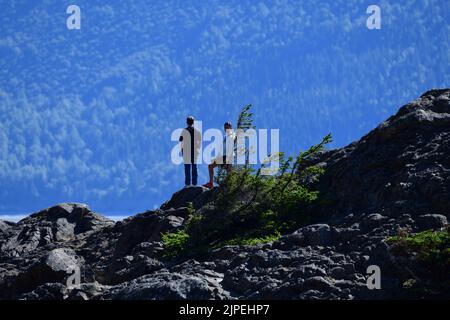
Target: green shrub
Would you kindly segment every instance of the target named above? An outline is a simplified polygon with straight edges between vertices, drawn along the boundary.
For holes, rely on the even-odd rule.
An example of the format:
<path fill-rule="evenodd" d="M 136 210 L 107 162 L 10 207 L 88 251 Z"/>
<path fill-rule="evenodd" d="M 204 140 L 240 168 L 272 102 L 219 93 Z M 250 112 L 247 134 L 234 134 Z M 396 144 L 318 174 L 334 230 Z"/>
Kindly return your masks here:
<path fill-rule="evenodd" d="M 252 245 L 263 244 L 273 242 L 277 240 L 281 237 L 281 234 L 277 232 L 275 234 L 262 237 L 248 237 L 250 238 L 240 237 L 236 238 L 225 241 L 218 245 L 218 247 L 221 247 L 227 245 Z"/>
<path fill-rule="evenodd" d="M 406 258 L 410 263 L 399 265 L 400 268 L 404 268 L 404 275 L 414 275 L 414 279 L 406 279 L 403 284 L 404 289 L 408 291 L 412 298 L 419 298 L 427 296 L 434 296 L 439 297 L 448 293 L 450 289 L 450 280 L 449 276 L 450 266 L 450 236 L 449 229 L 445 230 L 437 231 L 430 230 L 411 235 L 410 231 L 400 230 L 399 235 L 387 239 L 387 242 L 392 245 L 392 251 L 394 255 Z"/>
<path fill-rule="evenodd" d="M 430 230 L 414 234 L 407 234 L 403 233 L 397 236 L 388 239 L 388 243 L 395 245 L 395 249 L 397 253 L 409 254 L 413 253 L 417 254 L 418 259 L 431 264 L 446 264 L 450 267 L 450 234 L 448 229 L 441 231 L 434 231 Z"/>
<path fill-rule="evenodd" d="M 177 256 L 183 253 L 187 247 L 189 240 L 189 235 L 183 230 L 179 230 L 179 231 L 171 233 L 170 232 L 162 234 L 162 241 L 164 245 L 165 251 L 164 255 L 169 258 L 172 257 Z"/>

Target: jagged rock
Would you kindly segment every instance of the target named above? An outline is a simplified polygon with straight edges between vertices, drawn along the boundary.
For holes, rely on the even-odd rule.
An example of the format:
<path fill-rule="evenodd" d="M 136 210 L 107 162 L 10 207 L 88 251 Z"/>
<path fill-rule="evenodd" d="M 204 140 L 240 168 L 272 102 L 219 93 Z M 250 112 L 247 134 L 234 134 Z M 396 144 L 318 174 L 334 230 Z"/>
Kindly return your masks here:
<path fill-rule="evenodd" d="M 144 276 L 134 280 L 112 288 L 105 296 L 105 298 L 113 299 L 136 300 L 163 300 L 168 299 L 172 300 L 185 299 L 224 299 L 228 297 L 227 292 L 222 289 L 218 283 L 211 282 L 201 277 L 164 272 L 151 275 Z"/>
<path fill-rule="evenodd" d="M 184 219 L 180 217 L 171 215 L 167 216 L 161 212 L 155 211 L 149 211 L 127 219 L 115 226 L 115 232 L 121 233 L 116 243 L 115 256 L 123 256 L 131 252 L 132 249 L 137 245 L 144 242 L 151 242 L 160 241 L 163 233 L 170 231 L 173 231 L 181 227 Z"/>
<path fill-rule="evenodd" d="M 67 293 L 64 297 L 65 299 L 70 300 L 95 300 L 99 296 L 106 290 L 110 287 L 106 286 L 103 286 L 96 282 L 91 282 L 93 283 L 82 283 L 78 286 L 67 291 Z"/>
<path fill-rule="evenodd" d="M 365 232 L 369 232 L 374 229 L 380 226 L 388 220 L 388 218 L 380 214 L 376 213 L 368 215 L 368 216 L 363 218 L 360 225 L 362 230 Z"/>
<path fill-rule="evenodd" d="M 41 258 L 42 259 L 32 261 L 28 268 L 22 271 L 17 272 L 11 276 L 5 278 L 0 285 L 0 290 L 3 294 L 7 293 L 7 296 L 13 296 L 31 291 L 39 286 L 49 283 L 59 283 L 66 284 L 67 277 L 77 269 L 81 272 L 84 264 L 83 258 L 76 255 L 75 251 L 69 248 L 59 248 L 51 251 Z"/>
<path fill-rule="evenodd" d="M 172 208 L 169 209 L 164 211 L 164 214 L 168 216 L 180 217 L 184 219 L 188 218 L 188 217 L 190 213 L 189 209 L 186 207 L 180 207 L 176 209 Z"/>
<path fill-rule="evenodd" d="M 65 248 L 58 248 L 50 251 L 43 262 L 40 266 L 46 268 L 50 273 L 55 273 L 55 277 L 62 273 L 66 276 L 68 270 L 72 270 L 76 267 L 77 268 L 81 268 L 83 263 L 82 258 L 78 257 L 73 249 Z"/>
<path fill-rule="evenodd" d="M 224 246 L 224 247 L 217 249 L 213 250 L 211 254 L 211 258 L 221 260 L 229 260 L 235 257 L 236 257 L 239 252 L 239 248 L 236 246 Z"/>
<path fill-rule="evenodd" d="M 69 241 L 79 237 L 83 237 L 104 227 L 114 225 L 113 221 L 94 213 L 84 204 L 68 203 L 64 203 L 49 208 L 33 214 L 15 224 L 7 230 L 13 234 L 1 245 L 0 255 L 13 256 L 18 257 L 28 253 L 36 249 L 53 243 Z"/>
<path fill-rule="evenodd" d="M 146 274 L 149 274 L 164 267 L 164 264 L 157 260 L 141 255 L 135 256 L 128 256 L 118 259 L 110 265 L 107 272 L 107 276 L 105 278 L 109 284 L 117 284 L 134 279 Z"/>
<path fill-rule="evenodd" d="M 141 254 L 150 257 L 157 257 L 161 254 L 162 254 L 164 250 L 163 243 L 158 241 L 154 241 L 152 242 L 143 242 L 139 244 L 133 248 L 133 254 Z"/>
<path fill-rule="evenodd" d="M 162 210 L 175 209 L 182 207 L 186 207 L 189 202 L 193 203 L 195 199 L 208 189 L 201 187 L 186 187 L 173 194 L 170 200 L 163 204 L 161 207 Z"/>
<path fill-rule="evenodd" d="M 333 287 L 331 283 L 325 278 L 321 276 L 315 276 L 313 277 L 307 278 L 304 282 L 304 284 L 305 288 L 319 290 L 328 290 Z"/>
<path fill-rule="evenodd" d="M 6 221 L 0 220 L 0 233 L 4 232 L 10 228 L 15 225 L 14 223 Z"/>
<path fill-rule="evenodd" d="M 173 194 L 170 200 L 164 203 L 161 207 L 162 210 L 176 209 L 185 207 L 191 202 L 195 209 L 198 209 L 209 201 L 212 200 L 217 191 L 217 188 L 209 189 L 203 187 L 197 186 L 193 186 L 184 188 Z"/>
<path fill-rule="evenodd" d="M 345 245 L 352 241 L 354 241 L 357 237 L 357 236 L 361 235 L 361 231 L 358 227 L 354 226 L 350 227 L 352 228 L 335 228 L 335 234 L 338 242 Z"/>
<path fill-rule="evenodd" d="M 336 267 L 332 269 L 331 269 L 329 273 L 330 275 L 331 276 L 336 279 L 343 279 L 346 275 L 345 269 L 342 267 Z"/>
<path fill-rule="evenodd" d="M 437 229 L 439 229 L 448 226 L 448 222 L 446 217 L 444 215 L 434 214 L 425 214 L 427 215 L 422 215 L 416 218 L 416 222 L 420 230 Z"/>
<path fill-rule="evenodd" d="M 293 246 L 299 246 L 304 244 L 305 242 L 304 243 L 305 238 L 303 233 L 302 233 L 297 230 L 293 233 L 286 235 L 282 236 L 279 240 L 274 243 L 274 247 L 282 249 L 287 248 L 289 248 Z"/>
<path fill-rule="evenodd" d="M 293 277 L 299 277 L 303 279 L 316 276 L 326 276 L 326 271 L 322 268 L 319 267 L 314 264 L 307 264 L 301 266 L 290 275 Z"/>
<path fill-rule="evenodd" d="M 321 205 L 314 209 L 319 213 L 334 214 L 342 217 L 347 213 L 355 213 L 372 212 L 394 217 L 404 214 L 419 215 L 426 211 L 436 214 L 448 215 L 450 182 L 450 169 L 448 160 L 450 152 L 450 89 L 430 90 L 416 100 L 402 107 L 397 114 L 388 119 L 358 141 L 344 148 L 325 152 L 311 162 L 324 164 L 325 174 L 320 180 L 319 187 L 324 197 L 328 199 L 332 205 Z"/>
<path fill-rule="evenodd" d="M 296 233 L 302 233 L 304 238 L 303 241 L 305 245 L 331 245 L 335 241 L 336 237 L 336 233 L 333 228 L 326 224 L 317 224 L 311 225 L 300 229 Z"/>
<path fill-rule="evenodd" d="M 89 300 L 88 296 L 82 291 L 78 290 L 74 289 L 76 290 L 72 290 L 68 296 L 66 298 L 67 300 L 84 301 Z"/>
<path fill-rule="evenodd" d="M 20 297 L 21 300 L 63 300 L 67 294 L 67 287 L 60 283 L 46 283 L 37 287 L 37 288 L 30 292 L 22 294 Z"/>

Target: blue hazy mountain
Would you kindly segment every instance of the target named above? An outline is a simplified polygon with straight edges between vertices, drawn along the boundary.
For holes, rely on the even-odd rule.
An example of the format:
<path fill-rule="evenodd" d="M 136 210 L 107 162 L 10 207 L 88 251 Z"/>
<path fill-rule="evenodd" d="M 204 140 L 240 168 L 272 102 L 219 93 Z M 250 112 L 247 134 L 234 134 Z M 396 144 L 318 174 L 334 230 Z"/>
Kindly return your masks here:
<path fill-rule="evenodd" d="M 330 131 L 334 137 L 333 147 L 343 146 L 359 138 L 396 111 L 401 106 L 432 87 L 448 87 L 450 83 L 450 1 L 377 1 L 381 9 L 382 25 L 380 31 L 366 28 L 367 8 L 373 1 L 83 1 L 56 1 L 1 1 L 0 20 L 0 211 L 5 213 L 28 212 L 59 202 L 86 202 L 95 210 L 106 213 L 122 212 L 131 213 L 155 207 L 183 185 L 182 168 L 171 163 L 170 152 L 174 144 L 170 139 L 172 130 L 184 126 L 187 114 L 203 121 L 203 128 L 221 128 L 225 120 L 234 122 L 243 104 L 252 103 L 258 128 L 280 128 L 280 148 L 291 155 L 317 142 Z M 68 30 L 66 9 L 71 3 L 81 7 L 81 30 Z M 200 182 L 206 181 L 206 166 L 200 168 Z"/>

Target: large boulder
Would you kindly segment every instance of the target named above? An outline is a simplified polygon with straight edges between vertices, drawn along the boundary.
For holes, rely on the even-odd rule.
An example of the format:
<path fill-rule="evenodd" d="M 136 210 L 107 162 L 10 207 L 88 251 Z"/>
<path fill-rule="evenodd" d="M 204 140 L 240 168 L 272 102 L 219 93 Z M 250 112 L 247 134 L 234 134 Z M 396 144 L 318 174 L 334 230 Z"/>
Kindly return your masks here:
<path fill-rule="evenodd" d="M 145 255 L 130 255 L 124 257 L 118 258 L 110 264 L 103 275 L 101 279 L 103 283 L 113 284 L 117 284 L 135 279 L 143 275 L 149 274 L 163 268 L 164 264 L 160 261 L 156 259 L 149 257 Z"/>
<path fill-rule="evenodd" d="M 69 203 L 64 203 L 46 209 L 33 214 L 17 223 L 7 230 L 12 233 L 5 242 L 1 245 L 1 251 L 0 255 L 13 256 L 18 257 L 33 251 L 37 248 L 45 246 L 52 243 L 61 243 L 79 238 L 85 237 L 107 226 L 113 226 L 115 222 L 93 212 L 85 204 Z"/>
<path fill-rule="evenodd" d="M 330 245 L 335 241 L 335 235 L 334 228 L 326 224 L 317 224 L 302 228 L 301 232 L 304 234 L 306 245 L 319 245 L 323 246 Z"/>
<path fill-rule="evenodd" d="M 166 215 L 160 211 L 150 211 L 131 217 L 119 223 L 114 227 L 114 231 L 120 234 L 116 242 L 115 257 L 121 257 L 129 254 L 134 247 L 143 242 L 156 242 L 160 241 L 163 233 L 176 230 L 182 227 L 184 220 L 182 217 L 171 215 Z"/>
<path fill-rule="evenodd" d="M 67 287 L 63 284 L 59 283 L 48 283 L 41 285 L 29 292 L 22 294 L 20 297 L 21 300 L 63 300 L 66 296 L 68 292 Z"/>
<path fill-rule="evenodd" d="M 10 228 L 15 225 L 15 223 L 7 221 L 0 220 L 0 233 L 2 233 L 9 229 Z"/>
<path fill-rule="evenodd" d="M 437 214 L 426 214 L 420 216 L 416 218 L 416 223 L 418 227 L 419 231 L 420 230 L 439 229 L 448 226 L 448 222 L 446 216 Z"/>
<path fill-rule="evenodd" d="M 385 223 L 387 222 L 388 218 L 380 214 L 376 213 L 366 216 L 362 216 L 362 218 L 360 224 L 361 229 L 365 232 L 369 232 L 381 226 Z"/>
<path fill-rule="evenodd" d="M 213 196 L 216 191 L 216 188 L 210 190 L 206 188 L 198 186 L 190 186 L 182 189 L 173 194 L 170 200 L 165 202 L 161 207 L 162 210 L 167 210 L 171 208 L 175 209 L 185 207 L 191 202 L 194 208 L 199 208 L 207 202 L 211 200 Z"/>
<path fill-rule="evenodd" d="M 156 274 L 144 276 L 117 286 L 112 288 L 109 293 L 105 294 L 102 298 L 112 299 L 135 300 L 164 300 L 197 299 L 224 299 L 229 297 L 228 293 L 222 289 L 218 283 L 206 279 L 202 277 L 191 275 L 185 275 L 173 272 L 162 272 Z"/>
<path fill-rule="evenodd" d="M 83 280 L 81 278 L 84 265 L 84 259 L 76 254 L 75 251 L 69 248 L 58 248 L 53 250 L 52 250 L 42 257 L 32 261 L 28 268 L 10 273 L 10 275 L 5 277 L 0 284 L 0 292 L 3 297 L 13 297 L 33 290 L 39 286 L 49 283 L 59 283 L 66 286 L 68 277 L 76 272 L 80 271 L 80 280 Z"/>

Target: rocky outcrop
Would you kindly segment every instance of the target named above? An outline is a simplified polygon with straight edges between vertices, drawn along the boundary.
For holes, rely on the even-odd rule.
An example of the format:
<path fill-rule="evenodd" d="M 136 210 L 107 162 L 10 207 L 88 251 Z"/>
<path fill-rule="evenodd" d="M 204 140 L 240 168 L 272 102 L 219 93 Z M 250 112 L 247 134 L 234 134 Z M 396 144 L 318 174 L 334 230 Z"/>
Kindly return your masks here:
<path fill-rule="evenodd" d="M 216 189 L 209 190 L 203 187 L 197 187 L 196 186 L 192 187 L 186 188 L 174 193 L 170 200 L 164 203 L 161 207 L 162 210 L 175 209 L 184 208 L 191 204 L 193 208 L 197 209 L 201 207 L 206 203 L 212 200 L 216 191 Z"/>
<path fill-rule="evenodd" d="M 417 215 L 430 214 L 448 215 L 450 206 L 450 162 L 448 161 L 450 153 L 450 90 L 430 90 L 416 100 L 402 107 L 397 114 L 388 119 L 360 140 L 344 148 L 325 152 L 316 162 L 320 163 L 327 169 L 319 187 L 328 198 L 330 205 L 316 209 L 323 211 L 332 212 L 341 217 L 347 213 L 375 212 L 392 217 L 397 217 L 403 214 Z"/>
<path fill-rule="evenodd" d="M 152 300 L 169 299 L 173 300 L 184 299 L 226 299 L 230 297 L 221 287 L 217 282 L 201 274 L 197 275 L 189 275 L 165 271 L 143 276 L 129 282 L 121 284 L 113 288 L 102 298 L 111 299 L 134 300 Z"/>
<path fill-rule="evenodd" d="M 19 257 L 51 244 L 60 243 L 76 239 L 80 239 L 89 235 L 106 226 L 112 226 L 114 222 L 102 216 L 91 212 L 87 206 L 83 204 L 68 203 L 54 206 L 31 215 L 6 229 L 4 237 L 3 238 L 7 240 L 1 245 L 0 252 L 0 256 Z"/>
<path fill-rule="evenodd" d="M 320 219 L 270 243 L 252 246 L 226 246 L 186 261 L 164 257 L 162 234 L 184 228 L 193 209 L 198 210 L 214 205 L 217 189 L 209 190 L 199 187 L 185 188 L 177 192 L 157 210 L 141 213 L 116 223 L 90 211 L 86 205 L 69 203 L 55 206 L 31 215 L 16 224 L 0 221 L 0 299 L 280 299 L 347 299 L 398 298 L 406 296 L 402 286 L 405 279 L 420 279 L 422 272 L 409 257 L 397 257 L 386 239 L 404 229 L 417 232 L 425 230 L 443 230 L 448 227 L 450 198 L 450 89 L 429 91 L 417 100 L 401 108 L 397 114 L 390 118 L 360 140 L 344 148 L 325 152 L 310 161 L 326 168 L 325 174 L 316 186 L 326 201 L 312 208 Z M 382 271 L 381 286 L 384 290 L 371 290 L 366 286 L 367 268 L 376 264 Z M 77 269 L 81 282 L 69 285 L 69 278 Z M 439 297 L 449 297 L 445 291 Z"/>
<path fill-rule="evenodd" d="M 0 233 L 6 232 L 10 227 L 14 226 L 14 223 L 6 221 L 0 220 Z"/>
<path fill-rule="evenodd" d="M 94 213 L 85 204 L 66 203 L 51 207 L 31 215 L 15 224 L 9 224 L 0 237 L 0 298 L 13 298 L 46 283 L 66 281 L 69 269 L 75 267 L 82 268 L 84 259 L 76 254 L 76 250 L 83 246 L 89 236 L 114 225 L 113 221 Z"/>

